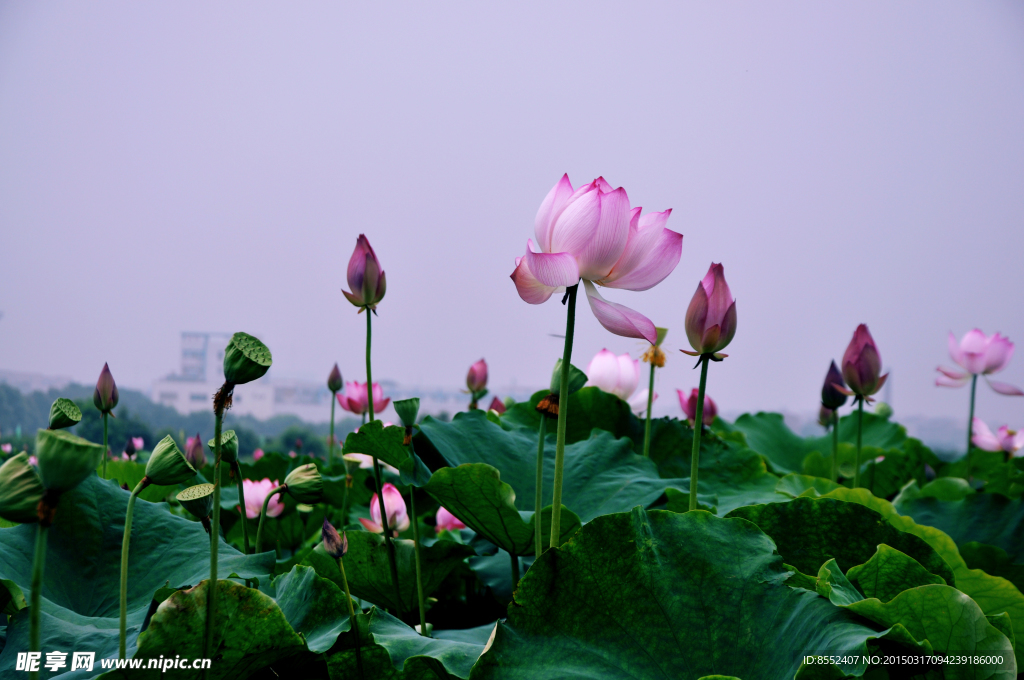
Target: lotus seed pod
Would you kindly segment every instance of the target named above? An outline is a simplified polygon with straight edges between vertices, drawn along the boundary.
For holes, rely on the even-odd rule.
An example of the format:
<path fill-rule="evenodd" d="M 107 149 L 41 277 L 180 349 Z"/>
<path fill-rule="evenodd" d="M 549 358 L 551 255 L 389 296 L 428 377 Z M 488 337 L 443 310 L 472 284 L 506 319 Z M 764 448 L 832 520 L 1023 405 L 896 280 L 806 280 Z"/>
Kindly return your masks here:
<path fill-rule="evenodd" d="M 59 398 L 52 404 L 49 416 L 49 429 L 53 430 L 62 429 L 74 426 L 80 422 L 82 418 L 82 413 L 78 406 L 71 400 L 64 398 Z"/>
<path fill-rule="evenodd" d="M 223 365 L 225 381 L 234 385 L 244 384 L 255 380 L 263 376 L 272 364 L 271 352 L 262 342 L 253 336 L 239 331 L 233 335 L 225 350 Z"/>
<path fill-rule="evenodd" d="M 231 463 L 236 462 L 238 457 L 238 442 L 236 434 L 233 430 L 222 431 L 221 438 L 221 454 L 222 460 Z M 208 440 L 208 447 L 215 454 L 215 439 Z"/>
<path fill-rule="evenodd" d="M 11 522 L 26 523 L 38 521 L 37 507 L 44 494 L 44 488 L 37 472 L 28 462 L 28 453 L 22 452 L 7 460 L 0 468 L 0 517 Z"/>
<path fill-rule="evenodd" d="M 71 434 L 63 430 L 40 430 L 37 435 L 35 449 L 41 479 L 46 490 L 61 493 L 71 490 L 97 469 L 103 458 L 104 452 L 103 447 Z"/>
<path fill-rule="evenodd" d="M 215 484 L 204 483 L 188 487 L 177 494 L 176 497 L 180 504 L 191 514 L 200 520 L 204 520 L 211 515 L 213 508 L 213 496 Z"/>
<path fill-rule="evenodd" d="M 196 470 L 188 461 L 178 447 L 171 436 L 167 435 L 154 449 L 147 464 L 145 475 L 153 484 L 166 486 L 182 483 L 192 478 L 196 474 Z"/>
<path fill-rule="evenodd" d="M 322 500 L 323 492 L 323 482 L 320 472 L 313 463 L 300 466 L 289 473 L 283 481 L 287 491 L 298 503 L 313 504 L 318 503 Z"/>
<path fill-rule="evenodd" d="M 420 398 L 410 398 L 408 399 L 400 400 L 393 402 L 393 406 L 399 417 L 404 427 L 412 427 L 416 422 L 420 404 Z"/>

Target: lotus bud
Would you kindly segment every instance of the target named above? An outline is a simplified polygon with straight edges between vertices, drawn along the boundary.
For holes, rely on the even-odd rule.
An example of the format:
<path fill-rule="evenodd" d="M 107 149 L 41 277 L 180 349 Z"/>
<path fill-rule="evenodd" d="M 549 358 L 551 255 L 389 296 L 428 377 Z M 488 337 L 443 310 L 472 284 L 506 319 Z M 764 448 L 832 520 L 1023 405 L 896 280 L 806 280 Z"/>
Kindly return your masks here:
<path fill-rule="evenodd" d="M 180 504 L 191 514 L 202 522 L 209 534 L 210 528 L 209 520 L 213 509 L 213 496 L 215 485 L 206 483 L 188 487 L 177 494 L 176 497 Z"/>
<path fill-rule="evenodd" d="M 819 409 L 818 420 L 819 425 L 827 429 L 832 423 L 834 410 L 822 404 Z"/>
<path fill-rule="evenodd" d="M 888 403 L 879 401 L 874 408 L 874 412 L 877 416 L 888 419 L 893 415 L 894 411 L 892 407 Z"/>
<path fill-rule="evenodd" d="M 50 411 L 48 428 L 54 430 L 67 428 L 78 424 L 82 418 L 82 413 L 78 406 L 71 400 L 64 398 L 58 398 L 52 405 Z"/>
<path fill-rule="evenodd" d="M 842 374 L 839 370 L 833 360 L 825 378 L 821 392 L 821 402 L 824 407 L 832 411 L 837 409 L 846 403 L 847 396 L 844 392 L 846 386 Z"/>
<path fill-rule="evenodd" d="M 44 495 L 45 491 L 37 472 L 29 463 L 27 453 L 23 452 L 8 459 L 0 468 L 0 517 L 10 522 L 27 523 L 38 521 L 38 506 Z"/>
<path fill-rule="evenodd" d="M 35 452 L 44 488 L 55 493 L 62 493 L 75 487 L 96 470 L 103 458 L 104 452 L 103 447 L 71 434 L 63 430 L 40 430 L 36 437 Z"/>
<path fill-rule="evenodd" d="M 466 382 L 469 392 L 473 394 L 480 392 L 486 388 L 488 379 L 488 368 L 485 360 L 481 359 L 472 365 L 467 373 Z"/>
<path fill-rule="evenodd" d="M 109 413 L 116 407 L 119 399 L 119 395 L 115 382 L 107 364 L 105 363 L 97 382 L 93 397 L 94 404 L 101 413 Z"/>
<path fill-rule="evenodd" d="M 336 362 L 331 371 L 327 380 L 327 387 L 333 394 L 338 392 L 343 387 L 343 378 Z"/>
<path fill-rule="evenodd" d="M 129 459 L 133 458 L 136 453 L 136 448 L 133 439 L 129 438 L 125 446 L 124 453 Z"/>
<path fill-rule="evenodd" d="M 489 405 L 488 410 L 492 410 L 496 412 L 500 415 L 506 412 L 507 408 L 504 403 L 495 396 L 492 400 L 491 404 Z"/>
<path fill-rule="evenodd" d="M 177 446 L 172 437 L 168 435 L 156 445 L 148 461 L 145 474 L 151 483 L 164 486 L 177 484 L 187 481 L 196 475 L 196 470 L 188 461 Z"/>
<path fill-rule="evenodd" d="M 842 362 L 842 374 L 851 394 L 855 394 L 861 397 L 866 397 L 877 393 L 885 383 L 888 375 L 880 376 L 882 365 L 879 352 L 866 325 L 860 324 L 857 328 L 844 354 Z"/>
<path fill-rule="evenodd" d="M 290 472 L 286 477 L 283 484 L 289 494 L 299 503 L 312 504 L 319 503 L 323 496 L 323 481 L 320 473 L 315 464 L 310 463 L 298 467 Z"/>
<path fill-rule="evenodd" d="M 221 460 L 231 463 L 236 462 L 238 457 L 238 442 L 236 434 L 233 430 L 222 431 L 221 438 Z M 211 452 L 215 452 L 215 438 L 208 441 L 207 445 Z"/>
<path fill-rule="evenodd" d="M 400 400 L 393 402 L 393 406 L 398 415 L 404 427 L 411 428 L 416 422 L 420 405 L 420 398 L 410 398 L 408 399 Z"/>
<path fill-rule="evenodd" d="M 677 395 L 679 399 L 680 405 L 690 424 L 694 426 L 699 392 L 698 388 L 692 388 L 688 398 L 682 390 L 677 389 Z M 711 425 L 717 415 L 717 406 L 713 400 L 706 394 L 705 394 L 702 412 L 702 423 L 707 426 Z"/>
<path fill-rule="evenodd" d="M 712 263 L 706 275 L 699 284 L 686 312 L 685 327 L 687 337 L 696 354 L 714 354 L 719 352 L 729 344 L 735 335 L 737 319 L 735 302 L 725 280 L 723 265 Z"/>
<path fill-rule="evenodd" d="M 336 559 L 342 558 L 347 553 L 348 547 L 347 536 L 344 531 L 340 536 L 337 530 L 328 521 L 325 516 L 323 521 L 322 532 L 322 538 L 325 551 L 327 554 Z"/>
<path fill-rule="evenodd" d="M 379 261 L 365 235 L 360 234 L 355 248 L 349 262 L 347 272 L 347 279 L 351 292 L 342 291 L 346 298 L 355 306 L 374 310 L 376 306 L 384 297 L 386 290 L 386 278 Z"/>
<path fill-rule="evenodd" d="M 186 448 L 185 455 L 190 464 L 198 470 L 206 465 L 206 459 L 203 447 L 199 433 L 193 438 L 189 438 L 186 443 Z"/>
<path fill-rule="evenodd" d="M 225 381 L 233 385 L 249 383 L 263 376 L 268 370 L 272 362 L 271 352 L 262 342 L 253 336 L 242 332 L 237 332 L 232 337 L 225 350 L 223 365 Z"/>

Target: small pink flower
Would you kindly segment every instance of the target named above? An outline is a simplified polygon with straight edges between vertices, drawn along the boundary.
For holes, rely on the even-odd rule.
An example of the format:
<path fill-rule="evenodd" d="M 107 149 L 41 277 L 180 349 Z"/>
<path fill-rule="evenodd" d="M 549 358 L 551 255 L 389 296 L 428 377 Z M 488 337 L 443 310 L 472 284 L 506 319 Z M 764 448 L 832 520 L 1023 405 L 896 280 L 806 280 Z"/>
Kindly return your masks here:
<path fill-rule="evenodd" d="M 358 415 L 362 415 L 368 412 L 367 383 L 346 382 L 344 393 L 339 392 L 336 396 L 339 404 L 343 409 Z M 382 388 L 379 383 L 373 383 L 372 390 L 374 413 L 378 414 L 384 410 L 390 402 L 390 398 L 384 398 Z"/>
<path fill-rule="evenodd" d="M 466 382 L 469 392 L 474 394 L 483 390 L 486 388 L 488 379 L 488 366 L 483 358 L 471 366 L 467 374 Z"/>
<path fill-rule="evenodd" d="M 4 453 L 11 453 L 12 449 L 12 444 L 10 443 L 7 443 L 0 445 L 0 450 Z"/>
<path fill-rule="evenodd" d="M 393 530 L 395 536 L 410 527 L 410 521 L 405 503 L 401 494 L 393 484 L 385 483 L 383 489 L 383 495 L 385 510 L 387 516 L 389 528 Z M 367 531 L 378 533 L 383 533 L 378 494 L 374 494 L 370 502 L 370 509 L 371 519 L 358 518 Z"/>
<path fill-rule="evenodd" d="M 295 458 L 297 457 L 297 453 L 294 451 L 290 451 L 289 450 L 288 455 L 291 458 Z"/>
<path fill-rule="evenodd" d="M 139 451 L 144 449 L 144 437 L 133 437 L 132 440 L 135 450 Z"/>
<path fill-rule="evenodd" d="M 38 466 L 38 462 L 37 457 L 33 455 L 28 457 L 28 463 L 33 466 Z"/>
<path fill-rule="evenodd" d="M 1009 430 L 1006 425 L 1000 427 L 996 433 L 992 433 L 986 423 L 976 416 L 973 421 L 973 428 L 972 442 L 980 449 L 991 451 L 1003 451 L 1013 455 L 1024 447 L 1024 430 L 1019 431 Z"/>
<path fill-rule="evenodd" d="M 487 410 L 492 410 L 496 412 L 500 415 L 503 414 L 507 410 L 505 404 L 495 395 Z"/>
<path fill-rule="evenodd" d="M 245 497 L 246 515 L 249 519 L 259 518 L 264 501 L 269 493 L 280 485 L 277 480 L 271 481 L 268 477 L 258 481 L 243 479 L 243 492 Z M 280 499 L 280 493 L 271 498 L 266 512 L 269 517 L 277 517 L 283 512 L 284 506 Z"/>
<path fill-rule="evenodd" d="M 1005 383 L 988 380 L 987 375 L 1004 370 L 1013 354 L 1014 344 L 998 333 L 988 337 L 980 329 L 972 329 L 958 343 L 952 333 L 949 334 L 948 347 L 951 358 L 964 370 L 960 371 L 939 366 L 937 369 L 942 375 L 936 379 L 936 386 L 961 387 L 971 381 L 972 376 L 984 375 L 991 388 L 1001 394 L 1012 396 L 1024 396 L 1024 390 Z"/>
<path fill-rule="evenodd" d="M 453 531 L 466 528 L 465 524 L 444 507 L 440 507 L 436 515 L 436 532 L 439 533 L 444 530 Z"/>
<path fill-rule="evenodd" d="M 256 461 L 260 460 L 264 455 L 264 451 L 261 449 L 256 449 L 253 453 L 253 460 Z"/>
<path fill-rule="evenodd" d="M 691 425 L 695 424 L 696 412 L 696 407 L 699 395 L 699 390 L 695 387 L 687 398 L 682 390 L 677 389 L 677 394 L 683 411 Z M 710 426 L 717 414 L 717 406 L 707 393 L 705 393 L 702 415 L 702 421 L 704 425 Z"/>

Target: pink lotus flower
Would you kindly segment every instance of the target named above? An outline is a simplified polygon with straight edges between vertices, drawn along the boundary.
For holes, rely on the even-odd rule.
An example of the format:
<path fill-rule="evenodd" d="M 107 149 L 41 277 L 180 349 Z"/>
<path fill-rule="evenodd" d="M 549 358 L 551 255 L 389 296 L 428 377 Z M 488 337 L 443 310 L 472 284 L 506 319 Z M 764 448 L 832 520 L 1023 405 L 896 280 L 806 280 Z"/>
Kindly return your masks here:
<path fill-rule="evenodd" d="M 343 458 L 347 461 L 357 463 L 360 469 L 372 469 L 373 465 L 373 459 L 370 455 L 359 453 L 344 454 Z M 390 473 L 396 476 L 400 474 L 398 470 L 392 466 L 384 462 L 380 462 L 382 471 Z M 389 426 L 390 422 L 384 426 Z"/>
<path fill-rule="evenodd" d="M 355 306 L 374 310 L 386 293 L 386 280 L 385 275 L 376 256 L 365 235 L 360 234 L 355 248 L 348 265 L 347 274 L 347 280 L 352 292 L 342 291 L 346 298 Z"/>
<path fill-rule="evenodd" d="M 336 395 L 339 404 L 343 409 L 358 415 L 362 415 L 368 412 L 367 383 L 347 382 L 345 386 L 345 391 Z M 391 399 L 383 397 L 383 391 L 379 383 L 373 383 L 372 389 L 374 413 L 379 415 L 388 405 Z"/>
<path fill-rule="evenodd" d="M 681 407 L 691 425 L 695 424 L 696 410 L 699 394 L 699 389 L 693 388 L 688 398 L 683 391 L 677 388 L 677 393 Z M 703 425 L 710 426 L 717 414 L 717 407 L 714 401 L 705 392 L 702 416 Z"/>
<path fill-rule="evenodd" d="M 394 485 L 387 483 L 383 485 L 383 497 L 389 528 L 393 530 L 395 536 L 409 528 L 410 522 L 405 503 L 401 494 Z M 370 502 L 371 521 L 360 517 L 359 520 L 367 531 L 379 533 L 383 532 L 378 494 L 374 494 Z"/>
<path fill-rule="evenodd" d="M 487 410 L 492 410 L 496 412 L 500 415 L 506 412 L 506 407 L 504 403 L 495 395 Z"/>
<path fill-rule="evenodd" d="M 844 354 L 842 361 L 842 374 L 849 389 L 845 391 L 836 386 L 839 391 L 864 397 L 877 393 L 885 383 L 888 375 L 880 375 L 881 365 L 880 355 L 866 324 L 859 324 Z"/>
<path fill-rule="evenodd" d="M 707 273 L 698 286 L 685 314 L 685 328 L 688 339 L 696 354 L 717 353 L 726 347 L 735 336 L 737 321 L 736 305 L 724 276 L 724 267 L 720 264 L 712 263 Z"/>
<path fill-rule="evenodd" d="M 253 460 L 256 461 L 260 460 L 264 455 L 265 455 L 263 450 L 261 449 L 256 449 L 253 453 Z"/>
<path fill-rule="evenodd" d="M 32 466 L 38 466 L 38 461 L 36 456 L 32 455 L 28 457 L 28 463 Z"/>
<path fill-rule="evenodd" d="M 588 377 L 587 386 L 597 386 L 603 391 L 613 394 L 624 400 L 628 400 L 638 386 L 640 377 L 638 360 L 633 360 L 628 353 L 617 356 L 607 349 L 603 349 L 591 359 L 586 372 Z"/>
<path fill-rule="evenodd" d="M 291 458 L 295 458 L 297 457 L 297 453 L 293 450 L 288 452 L 288 456 Z"/>
<path fill-rule="evenodd" d="M 139 451 L 144 449 L 144 437 L 133 437 L 132 440 L 135 450 Z"/>
<path fill-rule="evenodd" d="M 639 417 L 646 417 L 646 412 L 649 391 L 647 387 L 635 393 L 627 402 L 632 412 Z M 656 391 L 650 403 L 655 403 L 659 396 Z"/>
<path fill-rule="evenodd" d="M 950 356 L 964 371 L 941 367 L 936 368 L 942 375 L 936 379 L 936 385 L 948 387 L 961 387 L 969 383 L 974 375 L 988 375 L 1003 370 L 1009 362 L 1015 346 L 1006 338 L 997 333 L 990 337 L 977 328 L 965 334 L 958 344 L 952 333 L 949 334 L 948 344 Z M 1001 394 L 1012 396 L 1024 396 L 1024 391 L 1012 385 L 990 380 L 985 377 L 991 388 Z"/>
<path fill-rule="evenodd" d="M 575 190 L 565 174 L 543 200 L 535 220 L 536 245 L 529 239 L 525 256 L 516 259 L 516 268 L 511 277 L 521 298 L 531 304 L 542 304 L 557 290 L 578 284 L 582 278 L 592 311 L 603 326 L 612 333 L 627 337 L 644 338 L 654 345 L 658 336 L 653 323 L 643 315 L 622 305 L 605 300 L 597 291 L 595 283 L 606 287 L 642 291 L 657 285 L 672 272 L 681 257 L 682 235 L 663 228 L 672 210 L 640 216 L 641 208 L 631 208 L 624 188 L 613 189 L 602 177 Z"/>
<path fill-rule="evenodd" d="M 271 481 L 268 477 L 258 481 L 243 479 L 243 491 L 245 499 L 246 516 L 251 519 L 259 518 L 264 501 L 269 493 L 280 485 L 277 480 Z M 267 510 L 267 517 L 277 517 L 284 511 L 284 504 L 280 501 L 281 495 L 277 494 L 270 500 Z"/>
<path fill-rule="evenodd" d="M 10 443 L 7 443 L 0 445 L 0 450 L 4 453 L 11 453 L 12 449 L 12 444 Z"/>
<path fill-rule="evenodd" d="M 483 390 L 486 388 L 488 379 L 488 366 L 483 358 L 472 365 L 469 370 L 467 375 L 466 382 L 469 392 L 474 394 Z"/>
<path fill-rule="evenodd" d="M 466 525 L 443 506 L 437 511 L 436 518 L 436 526 L 435 530 L 438 534 L 442 531 L 454 531 L 466 528 Z"/>
<path fill-rule="evenodd" d="M 995 434 L 990 430 L 986 423 L 976 416 L 973 420 L 973 431 L 972 442 L 980 449 L 991 451 L 1003 451 L 1012 455 L 1024 447 L 1024 430 L 1019 431 L 1009 430 L 1007 426 L 1001 426 Z"/>

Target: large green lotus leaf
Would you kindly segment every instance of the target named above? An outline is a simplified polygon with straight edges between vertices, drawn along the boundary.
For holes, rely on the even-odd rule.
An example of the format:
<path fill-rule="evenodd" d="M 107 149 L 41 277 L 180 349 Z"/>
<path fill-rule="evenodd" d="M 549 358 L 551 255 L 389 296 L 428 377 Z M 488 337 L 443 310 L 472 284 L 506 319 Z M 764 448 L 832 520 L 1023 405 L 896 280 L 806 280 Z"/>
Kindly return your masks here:
<path fill-rule="evenodd" d="M 120 556 L 128 494 L 113 481 L 104 481 L 93 475 L 72 491 L 63 495 L 49 534 L 42 593 L 42 649 L 88 649 L 101 658 L 117 655 L 118 639 Z M 128 649 L 130 654 L 155 592 L 167 584 L 173 587 L 193 586 L 209 576 L 210 539 L 200 524 L 169 514 L 165 505 L 139 501 L 135 505 L 129 557 L 127 610 Z M 30 589 L 36 525 L 24 525 L 0 531 L 0 578 L 12 580 L 28 596 Z M 234 573 L 244 578 L 268 579 L 273 565 L 269 555 L 244 556 L 221 540 L 219 547 L 219 573 L 226 577 Z M 0 674 L 15 667 L 15 652 L 28 648 L 28 610 L 21 610 L 8 627 L 8 642 L 0 656 Z"/>
<path fill-rule="evenodd" d="M 804 458 L 814 450 L 826 455 L 831 455 L 832 439 L 831 433 L 817 438 L 805 438 L 793 433 L 785 423 L 782 415 L 777 413 L 759 412 L 755 414 L 742 414 L 732 426 L 743 433 L 750 448 L 767 458 L 774 470 L 785 473 L 802 471 Z M 869 413 L 864 413 L 862 445 L 885 449 L 899 448 L 907 437 L 905 428 L 882 417 Z M 856 413 L 841 418 L 839 427 L 840 441 L 851 443 L 856 442 L 857 420 Z"/>
<path fill-rule="evenodd" d="M 632 414 L 629 404 L 615 395 L 603 391 L 595 386 L 585 387 L 569 396 L 568 415 L 566 426 L 566 442 L 571 443 L 589 439 L 594 428 L 611 432 L 618 437 L 629 437 L 640 442 L 642 448 L 643 434 L 643 421 Z M 539 428 L 540 416 L 535 407 L 541 399 L 549 395 L 546 389 L 532 395 L 529 401 L 516 403 L 501 416 L 502 423 L 506 426 L 522 428 L 536 432 Z M 555 427 L 548 427 L 550 432 Z"/>
<path fill-rule="evenodd" d="M 107 470 L 106 479 L 116 480 L 119 486 L 127 484 L 129 489 L 134 489 L 145 475 L 146 464 L 125 460 L 114 460 L 107 461 Z M 165 500 L 172 492 L 177 493 L 179 489 L 178 485 L 168 486 L 149 485 L 139 495 L 139 499 L 151 502 L 160 502 Z M 98 467 L 96 472 L 99 476 L 102 467 Z"/>
<path fill-rule="evenodd" d="M 869 598 L 875 598 L 883 602 L 888 602 L 904 591 L 913 588 L 924 585 L 939 584 L 945 585 L 945 581 L 939 576 L 930 572 L 913 558 L 900 551 L 882 543 L 868 562 L 850 568 L 847 574 L 848 579 Z"/>
<path fill-rule="evenodd" d="M 636 508 L 631 512 L 604 516 L 584 526 L 566 546 L 545 552 L 521 580 L 505 623 L 499 623 L 491 646 L 478 661 L 471 677 L 541 680 L 571 678 L 696 680 L 713 674 L 767 680 L 791 680 L 801 665 L 801 654 L 811 650 L 862 653 L 868 640 L 878 636 L 877 630 L 812 593 L 784 585 L 789 576 L 769 537 L 748 521 L 720 518 L 699 510 L 682 514 Z M 844 668 L 847 673 L 863 674 L 864 666 Z"/>
<path fill-rule="evenodd" d="M 394 542 L 402 602 L 398 602 L 392 580 L 385 541 L 383 535 L 362 531 L 347 531 L 348 552 L 343 559 L 346 574 L 352 595 L 380 606 L 403 612 L 411 611 L 419 605 L 416 586 L 414 542 L 398 538 Z M 421 545 L 421 567 L 424 595 L 429 596 L 461 561 L 476 552 L 470 547 L 453 541 L 437 541 L 431 545 Z M 320 544 L 301 562 L 316 569 L 317 574 L 344 588 L 337 560 L 329 556 Z"/>
<path fill-rule="evenodd" d="M 791 498 L 806 496 L 816 498 L 841 486 L 829 479 L 817 476 L 790 473 L 786 475 L 779 480 L 776 487 L 776 491 Z"/>
<path fill-rule="evenodd" d="M 342 636 L 326 658 L 329 673 L 331 680 L 344 680 L 362 678 L 377 680 L 444 680 L 457 678 L 468 679 L 473 665 L 484 649 L 484 642 L 424 637 L 394 617 L 374 607 L 367 615 L 359 616 L 358 636 L 351 632 Z"/>
<path fill-rule="evenodd" d="M 256 589 L 226 581 L 218 581 L 215 647 L 209 675 L 213 679 L 243 678 L 281 659 L 297 654 L 304 649 L 303 639 L 294 631 L 282 611 L 272 598 Z M 146 630 L 139 636 L 137 653 L 132 658 L 145 659 L 174 658 L 178 655 L 187 658 L 204 658 L 203 649 L 207 602 L 208 580 L 186 591 L 177 591 L 159 605 Z M 184 678 L 195 679 L 199 674 L 193 669 L 171 670 L 150 669 L 112 671 L 102 677 L 148 680 Z"/>
<path fill-rule="evenodd" d="M 957 547 L 967 566 L 971 569 L 979 569 L 993 576 L 997 576 L 1007 579 L 1024 593 L 1024 564 L 1014 564 L 1006 552 L 1001 548 L 974 542 L 969 542 Z"/>
<path fill-rule="evenodd" d="M 516 495 L 512 487 L 501 481 L 500 474 L 496 468 L 482 463 L 471 463 L 452 468 L 443 468 L 434 473 L 425 489 L 439 504 L 446 508 L 473 530 L 509 553 L 520 555 L 533 555 L 535 550 L 535 523 L 537 518 L 533 512 L 519 512 L 515 506 Z M 581 523 L 578 517 L 563 504 L 560 523 L 561 543 L 568 539 L 579 527 Z M 546 506 L 541 513 L 541 533 L 546 539 L 550 534 L 552 506 Z"/>
<path fill-rule="evenodd" d="M 1024 486 L 1024 459 L 1020 458 L 1007 459 L 1002 451 L 987 451 L 974 448 L 971 457 L 971 478 L 985 482 L 985 493 L 998 493 L 1013 498 L 1020 497 Z M 937 471 L 940 477 L 950 477 L 963 478 L 967 477 L 966 456 L 954 462 L 943 465 Z"/>
<path fill-rule="evenodd" d="M 269 593 L 275 600 L 292 628 L 303 636 L 310 652 L 321 653 L 330 649 L 341 633 L 350 630 L 350 625 L 347 600 L 342 589 L 331 580 L 320 577 L 313 568 L 296 564 L 291 571 L 274 579 L 271 588 L 273 592 Z"/>
<path fill-rule="evenodd" d="M 929 544 L 915 535 L 901 531 L 890 524 L 876 511 L 858 504 L 827 498 L 800 497 L 787 502 L 744 507 L 732 511 L 728 517 L 741 517 L 755 523 L 774 540 L 784 560 L 806 574 L 814 574 L 827 560 L 835 558 L 839 564 L 849 567 L 865 563 L 873 556 L 879 544 L 886 544 L 911 556 L 932 573 L 939 575 L 948 583 L 954 582 L 953 570 Z"/>
<path fill-rule="evenodd" d="M 941 501 L 957 501 L 976 493 L 966 479 L 945 477 L 940 477 L 928 483 L 924 487 L 919 486 L 916 480 L 906 484 L 892 502 L 898 508 L 901 503 L 920 498 L 934 498 Z"/>
<path fill-rule="evenodd" d="M 1024 563 L 1024 501 L 1017 499 L 1012 500 L 1000 494 L 986 493 L 973 493 L 955 501 L 945 501 L 932 497 L 921 497 L 914 499 L 899 499 L 894 504 L 896 511 L 913 519 L 916 523 L 936 527 L 948 535 L 959 545 L 971 542 L 977 542 L 1002 548 L 1014 563 Z"/>
<path fill-rule="evenodd" d="M 863 505 L 877 511 L 891 524 L 902 531 L 913 534 L 928 542 L 952 569 L 955 576 L 955 586 L 974 600 L 989 618 L 1005 613 L 1009 613 L 1015 640 L 1024 640 L 1024 595 L 1009 581 L 1001 577 L 990 575 L 979 569 L 970 569 L 960 554 L 955 543 L 947 534 L 936 528 L 917 524 L 911 518 L 900 515 L 891 503 L 873 496 L 867 490 L 841 488 L 831 492 L 826 496 Z M 1024 667 L 1024 645 L 1020 645 L 1016 651 L 1017 667 Z"/>
<path fill-rule="evenodd" d="M 404 428 L 396 426 L 385 427 L 382 421 L 375 420 L 361 426 L 357 432 L 350 433 L 346 438 L 343 449 L 343 454 L 359 453 L 376 457 L 382 462 L 392 466 L 400 471 L 402 483 L 422 486 L 429 478 L 429 471 L 419 459 L 409 451 L 409 447 L 404 444 L 405 432 Z"/>

